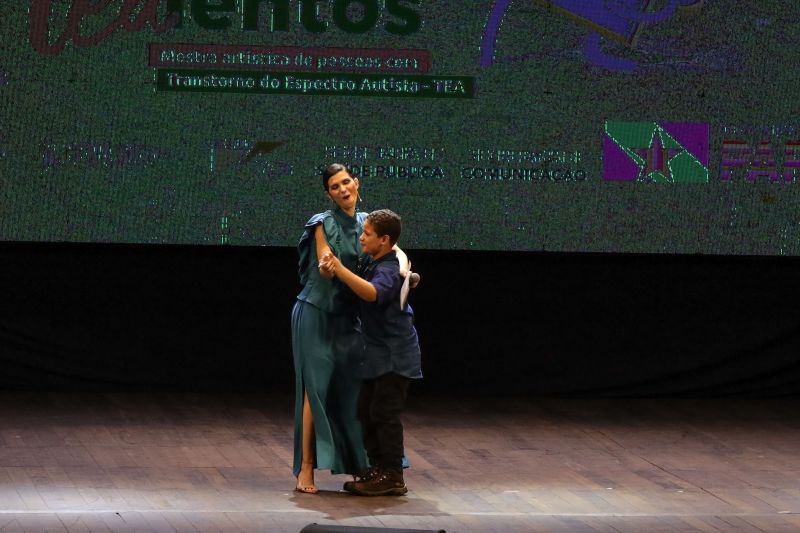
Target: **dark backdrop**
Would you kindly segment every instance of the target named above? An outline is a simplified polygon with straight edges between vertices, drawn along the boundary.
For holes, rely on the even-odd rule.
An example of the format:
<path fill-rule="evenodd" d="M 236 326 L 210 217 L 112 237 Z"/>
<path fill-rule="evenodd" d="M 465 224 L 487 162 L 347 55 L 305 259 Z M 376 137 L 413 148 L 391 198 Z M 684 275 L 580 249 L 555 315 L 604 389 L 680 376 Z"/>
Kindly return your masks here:
<path fill-rule="evenodd" d="M 471 252 L 407 250 L 424 281 L 412 294 L 422 346 L 425 377 L 418 390 L 444 393 L 628 395 L 786 395 L 800 392 L 800 285 L 798 281 L 800 258 Z M 0 388 L 61 390 L 288 391 L 293 387 L 289 324 L 290 310 L 298 288 L 294 248 L 260 248 L 2 243 L 0 255 Z"/>

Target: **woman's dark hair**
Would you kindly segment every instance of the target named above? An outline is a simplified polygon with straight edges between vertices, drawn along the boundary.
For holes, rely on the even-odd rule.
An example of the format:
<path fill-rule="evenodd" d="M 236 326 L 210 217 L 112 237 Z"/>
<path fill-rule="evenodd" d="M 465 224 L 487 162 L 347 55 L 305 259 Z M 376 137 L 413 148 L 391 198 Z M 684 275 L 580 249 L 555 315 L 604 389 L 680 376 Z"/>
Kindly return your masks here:
<path fill-rule="evenodd" d="M 321 174 L 323 186 L 326 191 L 328 190 L 328 182 L 331 177 L 340 172 L 344 171 L 350 174 L 349 170 L 343 165 L 338 163 L 334 163 L 327 166 Z"/>

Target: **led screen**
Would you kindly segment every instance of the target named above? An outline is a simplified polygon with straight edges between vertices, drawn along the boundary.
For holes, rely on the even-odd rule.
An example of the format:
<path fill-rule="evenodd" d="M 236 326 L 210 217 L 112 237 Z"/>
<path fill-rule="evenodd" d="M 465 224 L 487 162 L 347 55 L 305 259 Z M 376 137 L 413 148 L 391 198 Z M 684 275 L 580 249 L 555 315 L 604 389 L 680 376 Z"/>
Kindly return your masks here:
<path fill-rule="evenodd" d="M 292 246 L 308 216 L 331 207 L 320 183 L 319 170 L 330 162 L 346 163 L 361 180 L 362 211 L 387 207 L 404 216 L 402 243 L 407 248 L 786 255 L 800 254 L 799 6 L 787 1 L 598 0 L 34 0 L 3 3 L 0 59 L 0 240 Z"/>

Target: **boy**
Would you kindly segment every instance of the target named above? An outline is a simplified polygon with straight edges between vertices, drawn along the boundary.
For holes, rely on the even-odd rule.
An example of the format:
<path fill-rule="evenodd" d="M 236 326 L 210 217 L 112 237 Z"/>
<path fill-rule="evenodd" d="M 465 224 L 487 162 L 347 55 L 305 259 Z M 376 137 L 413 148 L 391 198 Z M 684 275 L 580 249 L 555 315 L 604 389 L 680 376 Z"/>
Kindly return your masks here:
<path fill-rule="evenodd" d="M 361 299 L 361 317 L 365 346 L 364 358 L 359 367 L 363 383 L 359 398 L 358 415 L 362 425 L 365 446 L 371 467 L 369 471 L 357 481 L 345 483 L 345 489 L 356 494 L 369 496 L 406 494 L 407 490 L 403 476 L 402 461 L 404 453 L 402 424 L 400 418 L 405 402 L 410 381 L 422 377 L 420 351 L 417 334 L 413 324 L 413 312 L 409 304 L 400 309 L 400 292 L 403 280 L 399 273 L 399 262 L 392 248 L 398 240 L 401 230 L 401 218 L 390 210 L 378 210 L 369 214 L 364 223 L 360 241 L 362 250 L 372 258 L 359 277 L 348 269 L 332 254 L 325 254 L 320 266 L 331 271 Z"/>

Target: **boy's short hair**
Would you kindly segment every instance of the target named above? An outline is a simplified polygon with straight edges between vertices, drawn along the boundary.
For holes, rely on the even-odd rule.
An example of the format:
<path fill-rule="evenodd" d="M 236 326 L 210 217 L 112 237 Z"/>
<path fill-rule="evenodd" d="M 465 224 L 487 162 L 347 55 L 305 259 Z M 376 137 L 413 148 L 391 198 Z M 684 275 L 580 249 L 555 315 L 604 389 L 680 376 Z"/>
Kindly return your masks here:
<path fill-rule="evenodd" d="M 369 221 L 376 233 L 380 237 L 386 235 L 389 237 L 390 243 L 392 245 L 396 244 L 399 238 L 401 231 L 401 217 L 392 211 L 387 209 L 380 209 L 372 212 L 368 215 L 366 220 Z"/>

